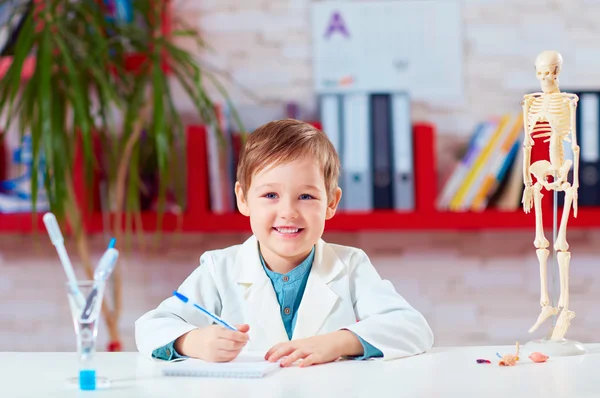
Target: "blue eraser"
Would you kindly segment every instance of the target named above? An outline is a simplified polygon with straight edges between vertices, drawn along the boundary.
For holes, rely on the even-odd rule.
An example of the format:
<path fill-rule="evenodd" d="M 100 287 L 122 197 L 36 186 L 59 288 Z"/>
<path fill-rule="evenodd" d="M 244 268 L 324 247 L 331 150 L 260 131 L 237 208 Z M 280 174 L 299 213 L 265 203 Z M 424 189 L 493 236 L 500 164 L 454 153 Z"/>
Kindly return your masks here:
<path fill-rule="evenodd" d="M 95 390 L 96 388 L 96 377 L 95 370 L 81 370 L 79 374 L 79 379 L 80 389 L 83 390 Z"/>

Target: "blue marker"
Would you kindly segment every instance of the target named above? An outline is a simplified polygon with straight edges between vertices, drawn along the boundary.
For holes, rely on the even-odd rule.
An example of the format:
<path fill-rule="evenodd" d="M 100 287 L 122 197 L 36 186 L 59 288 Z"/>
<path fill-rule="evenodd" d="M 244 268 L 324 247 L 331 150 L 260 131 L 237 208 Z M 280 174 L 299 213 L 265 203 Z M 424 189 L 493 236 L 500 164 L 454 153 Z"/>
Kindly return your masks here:
<path fill-rule="evenodd" d="M 229 329 L 235 331 L 239 330 L 233 326 L 232 326 L 220 318 L 205 309 L 199 305 L 191 302 L 186 296 L 174 290 L 173 294 L 183 302 L 187 304 L 191 305 L 207 315 L 215 321 L 221 325 Z"/>

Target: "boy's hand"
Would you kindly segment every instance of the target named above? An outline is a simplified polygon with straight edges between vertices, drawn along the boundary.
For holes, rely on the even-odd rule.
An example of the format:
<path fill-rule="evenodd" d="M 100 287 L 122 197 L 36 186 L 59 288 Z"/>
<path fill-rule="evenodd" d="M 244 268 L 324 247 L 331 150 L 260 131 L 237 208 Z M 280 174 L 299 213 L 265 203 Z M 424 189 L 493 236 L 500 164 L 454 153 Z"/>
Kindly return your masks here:
<path fill-rule="evenodd" d="M 290 366 L 299 359 L 302 359 L 299 367 L 305 367 L 317 364 L 332 362 L 343 356 L 361 355 L 363 351 L 362 345 L 356 336 L 351 332 L 347 330 L 341 330 L 335 332 L 303 339 L 277 344 L 269 350 L 265 356 L 265 359 L 271 362 L 275 362 L 281 358 L 287 356 L 281 363 L 282 367 Z"/>
<path fill-rule="evenodd" d="M 182 355 L 211 362 L 228 362 L 236 358 L 247 342 L 249 338 L 247 333 L 249 329 L 249 325 L 234 325 L 240 331 L 233 331 L 218 325 L 213 325 L 203 328 L 195 329 L 178 338 L 175 343 L 175 350 Z"/>

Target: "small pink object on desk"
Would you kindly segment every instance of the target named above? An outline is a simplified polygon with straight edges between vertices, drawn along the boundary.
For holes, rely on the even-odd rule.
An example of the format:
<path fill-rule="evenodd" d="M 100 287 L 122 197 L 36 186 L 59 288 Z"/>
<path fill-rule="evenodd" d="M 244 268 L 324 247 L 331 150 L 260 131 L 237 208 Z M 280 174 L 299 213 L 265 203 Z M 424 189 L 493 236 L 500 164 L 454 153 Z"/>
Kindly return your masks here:
<path fill-rule="evenodd" d="M 534 362 L 539 363 L 546 362 L 549 357 L 539 352 L 534 352 L 528 357 Z"/>

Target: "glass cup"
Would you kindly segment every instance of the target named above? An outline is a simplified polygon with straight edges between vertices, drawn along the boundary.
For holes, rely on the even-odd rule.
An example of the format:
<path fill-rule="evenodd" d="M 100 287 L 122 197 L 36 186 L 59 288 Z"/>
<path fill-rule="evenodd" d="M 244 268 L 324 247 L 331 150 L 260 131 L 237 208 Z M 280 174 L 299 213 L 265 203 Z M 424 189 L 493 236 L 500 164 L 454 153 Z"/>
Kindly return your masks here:
<path fill-rule="evenodd" d="M 105 281 L 83 280 L 85 281 L 79 281 L 74 285 L 67 283 L 67 294 L 76 336 L 79 368 L 79 376 L 68 380 L 69 384 L 73 386 L 77 386 L 82 390 L 93 390 L 108 387 L 110 383 L 108 379 L 104 377 L 98 377 L 96 374 L 96 351 L 97 335 L 105 287 Z"/>

